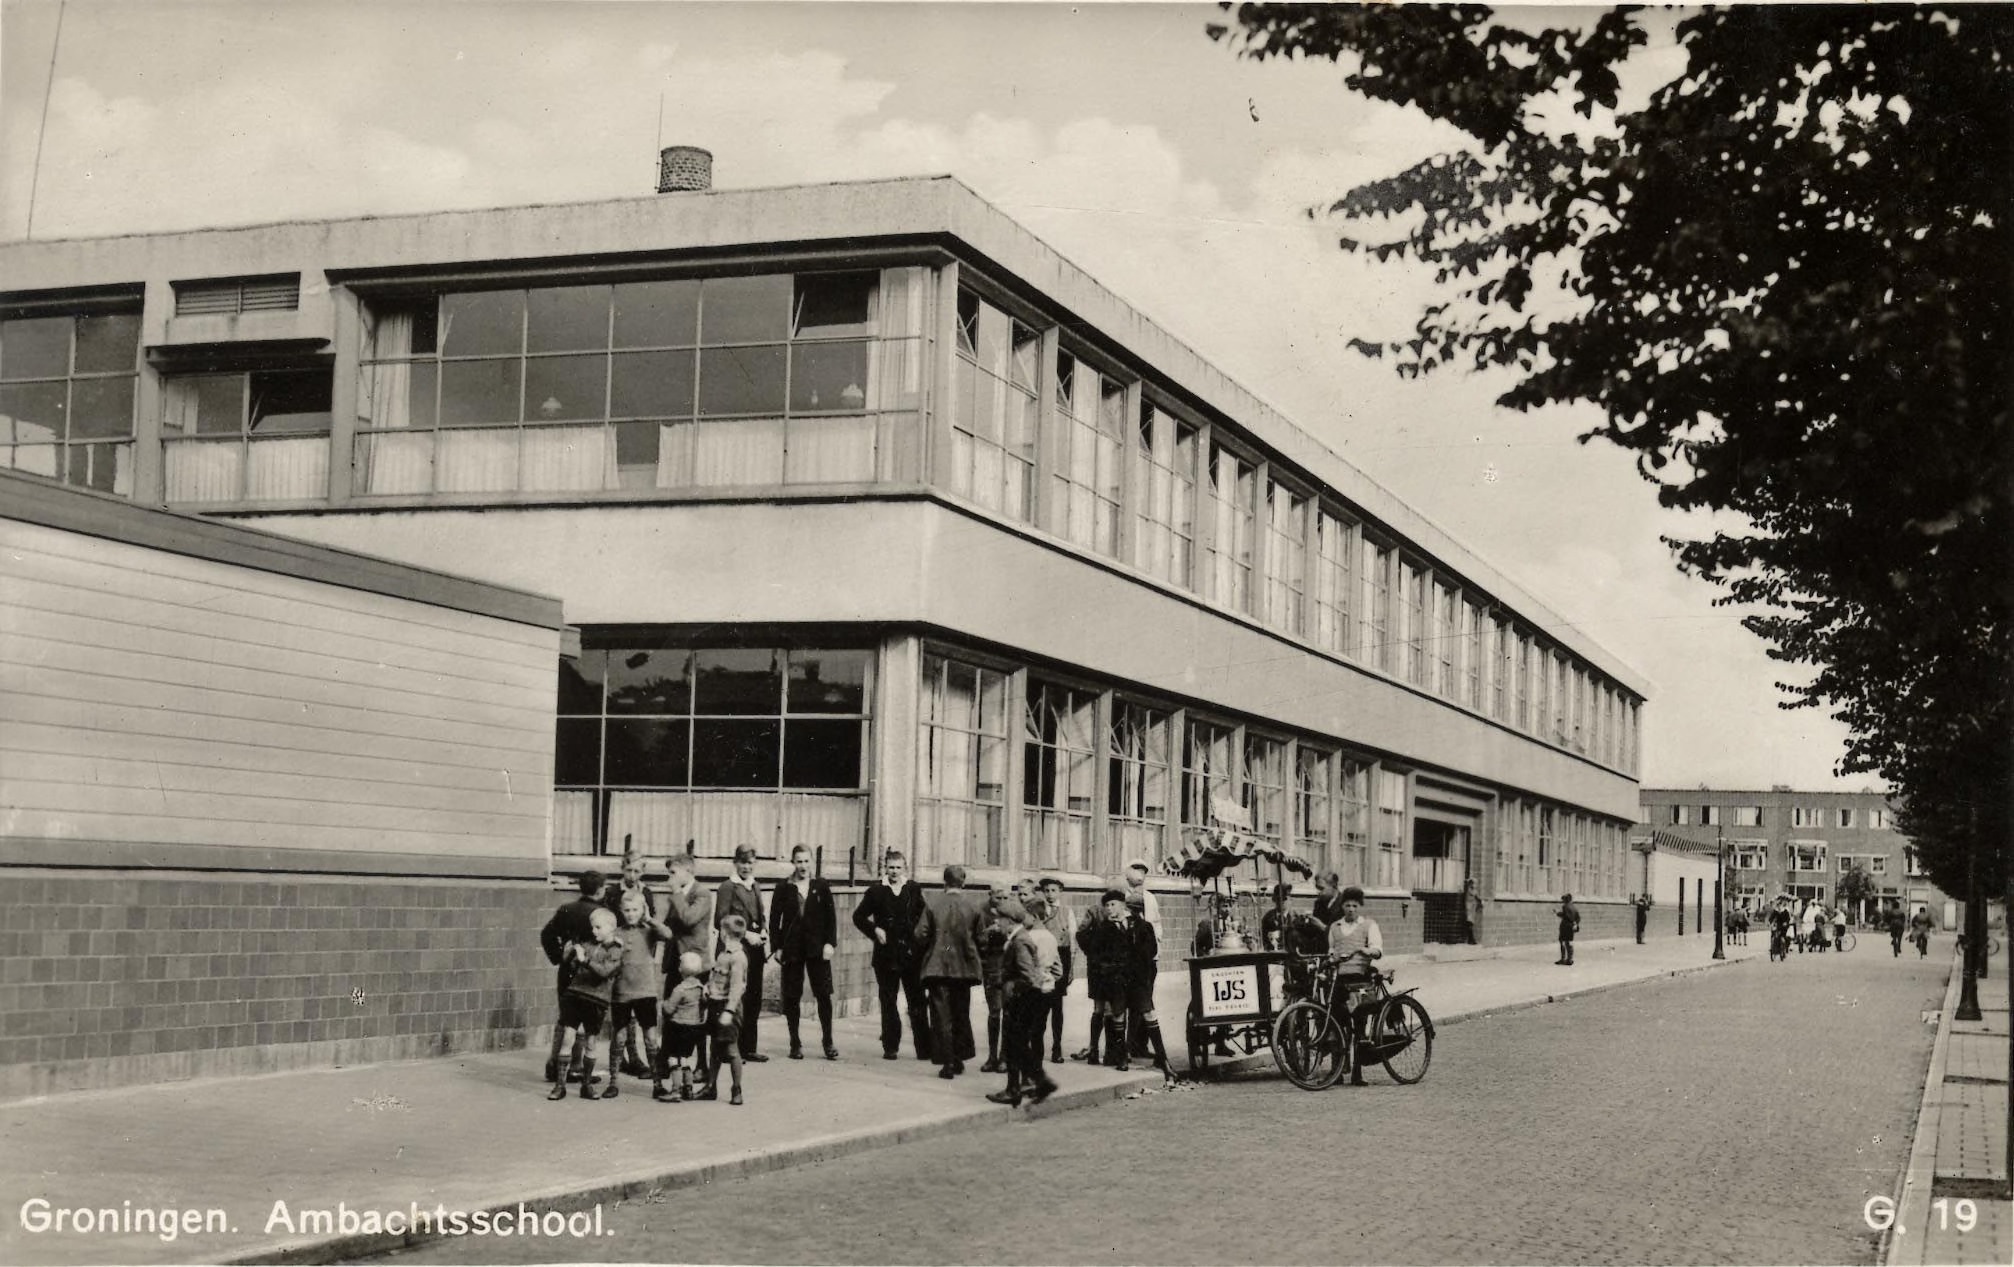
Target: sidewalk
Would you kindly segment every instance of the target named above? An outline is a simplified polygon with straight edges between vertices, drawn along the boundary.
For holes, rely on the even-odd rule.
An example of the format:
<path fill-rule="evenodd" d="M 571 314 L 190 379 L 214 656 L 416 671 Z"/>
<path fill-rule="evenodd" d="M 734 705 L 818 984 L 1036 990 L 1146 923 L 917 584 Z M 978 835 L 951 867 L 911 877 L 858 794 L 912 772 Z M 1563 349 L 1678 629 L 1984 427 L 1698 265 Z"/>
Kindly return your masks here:
<path fill-rule="evenodd" d="M 405 1235 L 318 1235 L 273 1218 L 280 1201 L 297 1221 L 304 1209 L 369 1211 L 530 1209 L 576 1211 L 669 1188 L 838 1158 L 872 1148 L 1102 1103 L 1160 1085 L 1152 1070 L 1121 1074 L 1072 1062 L 1051 1067 L 1064 1090 L 1039 1109 L 1007 1110 L 984 1101 L 1003 1079 L 974 1073 L 950 1082 L 911 1057 L 882 1061 L 874 1017 L 837 1021 L 840 1062 L 786 1060 L 782 1019 L 762 1020 L 762 1047 L 772 1061 L 747 1068 L 747 1103 L 654 1104 L 645 1085 L 624 1078 L 624 1096 L 613 1104 L 544 1100 L 540 1050 L 90 1092 L 0 1105 L 0 1168 L 8 1217 L 0 1231 L 0 1263 L 149 1263 L 288 1258 L 319 1262 L 397 1246 Z M 1440 1025 L 1630 983 L 1763 957 L 1760 938 L 1712 962 L 1710 937 L 1690 936 L 1638 946 L 1624 942 L 1585 942 L 1573 968 L 1554 966 L 1552 944 L 1488 952 L 1446 947 L 1450 960 L 1396 957 L 1397 988 L 1413 987 Z M 38 1196 L 55 1208 L 117 1211 L 116 1225 L 131 1227 L 126 1211 L 184 1211 L 214 1230 L 164 1236 L 150 1229 L 28 1232 L 17 1212 Z M 1188 974 L 1164 967 L 1156 993 L 1172 1056 L 1181 1062 Z M 1080 993 L 1068 1000 L 1067 1049 L 1081 1048 L 1089 1008 Z M 975 1026 L 984 1042 L 983 1002 L 975 998 Z"/>
<path fill-rule="evenodd" d="M 1916 1267 L 1921 1264 L 2006 1264 L 2014 1241 L 2014 1201 L 2010 1201 L 2006 1154 L 2010 1031 L 2005 956 L 1990 962 L 1991 976 L 1978 984 L 1981 1021 L 1961 1022 L 1953 1019 L 1962 986 L 1963 968 L 1955 954 L 1894 1229 L 1889 1237 L 1885 1262 L 1891 1267 Z"/>

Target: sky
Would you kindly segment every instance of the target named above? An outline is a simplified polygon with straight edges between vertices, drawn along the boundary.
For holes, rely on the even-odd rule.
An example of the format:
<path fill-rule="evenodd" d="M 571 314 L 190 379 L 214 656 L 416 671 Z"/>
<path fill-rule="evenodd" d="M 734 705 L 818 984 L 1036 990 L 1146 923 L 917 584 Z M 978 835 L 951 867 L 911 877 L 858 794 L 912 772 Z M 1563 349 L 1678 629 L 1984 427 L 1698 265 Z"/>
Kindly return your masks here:
<path fill-rule="evenodd" d="M 1663 509 L 1621 449 L 1576 440 L 1595 417 L 1577 408 L 1522 414 L 1495 407 L 1504 377 L 1452 373 L 1406 382 L 1346 345 L 1406 333 L 1430 287 L 1418 274 L 1340 253 L 1341 224 L 1309 209 L 1462 141 L 1452 130 L 1347 92 L 1333 63 L 1242 60 L 1204 35 L 1215 5 L 902 3 L 184 2 L 0 0 L 0 239 L 55 238 L 641 195 L 652 192 L 659 141 L 712 149 L 716 188 L 951 173 L 1513 579 L 1650 681 L 1641 778 L 1647 786 L 1879 788 L 1871 775 L 1835 776 L 1845 729 L 1818 710 L 1782 711 L 1776 682 L 1802 671 L 1772 662 L 1711 586 L 1679 575 L 1660 536 L 1699 530 Z M 1644 54 L 1643 84 L 1679 68 L 1668 46 Z"/>

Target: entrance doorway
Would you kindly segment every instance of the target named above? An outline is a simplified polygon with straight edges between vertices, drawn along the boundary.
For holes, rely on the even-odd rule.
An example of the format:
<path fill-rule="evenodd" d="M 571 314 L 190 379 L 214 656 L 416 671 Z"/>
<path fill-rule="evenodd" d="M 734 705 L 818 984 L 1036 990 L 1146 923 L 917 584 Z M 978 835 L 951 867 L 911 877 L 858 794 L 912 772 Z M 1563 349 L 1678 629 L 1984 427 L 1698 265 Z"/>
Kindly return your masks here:
<path fill-rule="evenodd" d="M 1470 825 L 1417 817 L 1413 827 L 1412 888 L 1423 907 L 1422 937 L 1425 942 L 1447 944 L 1462 943 L 1467 941 L 1466 914 L 1463 908 L 1463 891 L 1468 872 L 1472 831 Z"/>

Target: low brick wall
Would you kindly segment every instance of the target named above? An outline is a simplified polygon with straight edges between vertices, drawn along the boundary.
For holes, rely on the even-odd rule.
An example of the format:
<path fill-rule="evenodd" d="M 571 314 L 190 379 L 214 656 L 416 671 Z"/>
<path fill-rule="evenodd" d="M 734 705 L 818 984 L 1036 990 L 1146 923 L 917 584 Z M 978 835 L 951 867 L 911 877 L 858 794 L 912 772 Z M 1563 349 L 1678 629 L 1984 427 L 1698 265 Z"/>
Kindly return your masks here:
<path fill-rule="evenodd" d="M 556 900 L 551 887 L 539 882 L 427 880 L 68 870 L 0 872 L 0 1097 L 519 1047 L 551 1017 L 553 977 L 535 937 Z"/>

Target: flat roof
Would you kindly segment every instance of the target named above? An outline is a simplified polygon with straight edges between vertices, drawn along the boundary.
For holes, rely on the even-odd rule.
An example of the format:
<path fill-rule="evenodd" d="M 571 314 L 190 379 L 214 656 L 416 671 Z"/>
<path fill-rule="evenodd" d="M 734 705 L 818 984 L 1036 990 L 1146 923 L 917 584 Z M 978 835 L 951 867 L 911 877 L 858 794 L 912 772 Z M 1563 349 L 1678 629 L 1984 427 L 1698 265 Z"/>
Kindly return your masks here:
<path fill-rule="evenodd" d="M 560 599 L 301 541 L 242 525 L 183 512 L 136 505 L 125 498 L 0 469 L 0 517 L 197 558 L 289 576 L 546 629 L 565 629 Z"/>
<path fill-rule="evenodd" d="M 0 272 L 10 293 L 300 271 L 305 298 L 323 274 L 407 270 L 419 265 L 526 265 L 595 257 L 903 242 L 938 243 L 965 251 L 1053 307 L 1075 327 L 1153 371 L 1165 383 L 1222 416 L 1472 586 L 1481 590 L 1640 698 L 1651 692 L 1646 678 L 1422 514 L 1408 505 L 957 179 L 939 176 L 650 195 L 606 200 L 267 224 L 140 235 L 22 241 L 0 244 Z"/>

